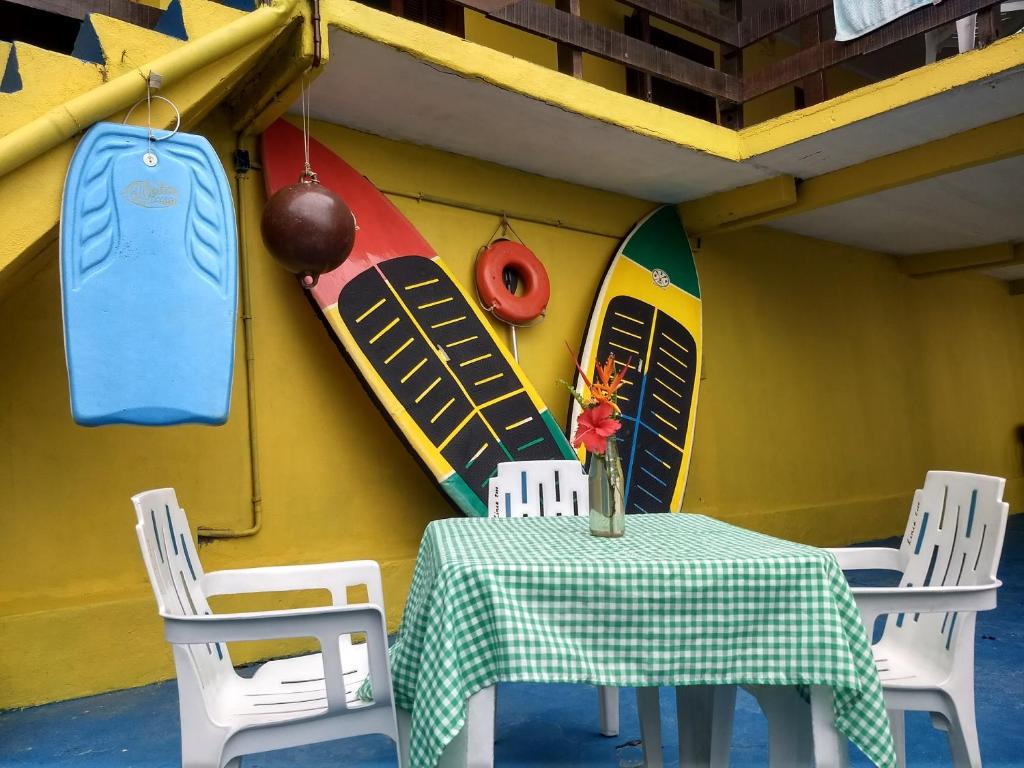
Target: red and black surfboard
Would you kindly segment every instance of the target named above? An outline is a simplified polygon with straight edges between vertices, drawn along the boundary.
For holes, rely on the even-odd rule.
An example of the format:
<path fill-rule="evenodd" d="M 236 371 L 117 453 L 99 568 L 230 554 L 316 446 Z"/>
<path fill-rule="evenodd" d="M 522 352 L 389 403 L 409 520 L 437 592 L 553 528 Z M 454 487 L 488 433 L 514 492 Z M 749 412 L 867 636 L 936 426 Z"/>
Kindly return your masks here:
<path fill-rule="evenodd" d="M 466 515 L 486 516 L 485 497 L 489 478 L 496 474 L 498 462 L 574 458 L 574 453 L 530 382 L 500 342 L 472 298 L 454 278 L 439 256 L 395 206 L 372 184 L 327 147 L 311 139 L 309 157 L 321 183 L 342 197 L 353 211 L 358 225 L 353 252 L 338 268 L 321 276 L 311 293 L 316 306 L 384 413 L 456 504 Z M 304 162 L 302 133 L 288 122 L 277 121 L 262 136 L 262 159 L 268 195 L 297 181 Z"/>

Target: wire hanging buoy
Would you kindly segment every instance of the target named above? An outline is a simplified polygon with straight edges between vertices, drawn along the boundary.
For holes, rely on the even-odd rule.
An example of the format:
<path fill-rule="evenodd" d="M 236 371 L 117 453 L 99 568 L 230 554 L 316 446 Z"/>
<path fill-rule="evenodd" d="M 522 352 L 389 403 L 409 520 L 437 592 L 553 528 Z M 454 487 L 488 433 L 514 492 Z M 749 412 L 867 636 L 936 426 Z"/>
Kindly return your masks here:
<path fill-rule="evenodd" d="M 336 269 L 351 253 L 358 228 L 352 211 L 341 197 L 319 183 L 317 175 L 311 167 L 309 156 L 308 93 L 303 82 L 302 95 L 305 164 L 298 183 L 278 190 L 266 203 L 261 222 L 261 232 L 265 243 L 272 256 L 286 269 L 300 276 L 303 287 L 309 289 L 315 286 L 321 274 Z"/>

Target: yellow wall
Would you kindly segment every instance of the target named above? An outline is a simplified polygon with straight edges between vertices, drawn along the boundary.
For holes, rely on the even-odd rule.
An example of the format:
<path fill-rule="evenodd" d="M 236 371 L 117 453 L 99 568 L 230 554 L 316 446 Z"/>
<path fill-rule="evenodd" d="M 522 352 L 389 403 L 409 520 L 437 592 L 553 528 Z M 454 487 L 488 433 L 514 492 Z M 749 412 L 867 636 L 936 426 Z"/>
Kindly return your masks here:
<path fill-rule="evenodd" d="M 245 527 L 249 519 L 249 484 L 244 369 L 240 334 L 231 415 L 226 427 L 153 429 L 125 427 L 80 428 L 70 420 L 61 326 L 59 282 L 54 244 L 38 261 L 46 266 L 0 304 L 0 529 L 5 548 L 0 573 L 0 707 L 30 704 L 169 677 L 171 668 L 135 541 L 129 495 L 150 487 L 175 486 L 193 525 Z M 382 563 L 390 627 L 396 627 L 420 535 L 427 521 L 453 512 L 371 403 L 292 279 L 261 250 L 255 216 L 251 229 L 259 426 L 265 526 L 255 538 L 213 543 L 201 550 L 205 568 L 372 557 Z M 327 133 L 347 159 L 381 186 L 463 199 L 622 233 L 651 205 L 335 128 Z M 615 239 L 516 222 L 516 231 L 546 259 L 552 279 L 562 287 L 542 328 L 521 332 L 522 356 L 545 398 L 558 398 L 557 378 L 570 375 L 565 354 L 549 355 L 539 340 L 577 341 L 604 263 L 615 248 Z M 469 284 L 471 259 L 497 226 L 497 218 L 398 198 L 397 203 Z M 227 158 L 234 145 L 212 120 L 201 129 Z M 261 179 L 246 181 L 256 213 L 262 207 Z M 564 397 L 555 413 L 564 414 Z"/>
<path fill-rule="evenodd" d="M 762 228 L 703 239 L 697 255 L 704 298 L 705 364 L 686 507 L 777 535 L 818 544 L 836 545 L 900 532 L 906 521 L 908 496 L 929 469 L 952 469 L 1008 477 L 1006 497 L 1014 511 L 1024 502 L 1021 453 L 1013 429 L 1024 421 L 1024 297 L 1009 297 L 1004 284 L 980 275 L 962 273 L 915 280 L 899 274 L 891 257 Z"/>
<path fill-rule="evenodd" d="M 1004 285 L 980 276 L 958 275 L 915 281 L 901 275 L 887 257 L 766 230 L 752 230 L 703 240 L 697 254 L 705 296 L 706 363 L 686 508 L 812 543 L 833 544 L 897 533 L 905 522 L 907 500 L 929 467 L 961 469 L 1005 475 L 1014 506 L 1021 502 L 1021 461 L 1011 430 L 1024 419 L 1019 393 L 1024 385 L 1024 298 L 1008 296 Z M 79 428 L 69 419 L 54 245 L 37 271 L 0 305 L 0 478 L 0 647 L 0 707 L 25 705 L 150 682 L 173 674 L 134 536 L 129 494 L 145 488 L 174 485 L 193 525 L 247 525 L 249 480 L 241 336 L 231 417 L 225 428 Z M 255 538 L 213 543 L 200 552 L 206 569 L 370 557 L 382 562 L 390 626 L 397 625 L 422 528 L 428 521 L 453 512 L 371 403 L 294 282 L 260 248 L 254 214 L 249 231 L 256 341 L 257 408 L 262 454 L 264 528 Z M 421 192 L 624 234 L 651 204 L 328 126 L 316 126 L 317 135 L 383 188 Z M 561 341 L 576 343 L 615 239 L 515 221 L 516 230 L 546 263 L 554 288 L 545 323 L 519 334 L 523 365 L 558 419 L 565 412 L 567 395 L 555 381 L 572 373 Z M 396 203 L 468 284 L 473 256 L 498 223 L 490 216 L 396 197 Z M 226 156 L 234 145 L 215 119 L 201 128 Z M 262 203 L 258 177 L 246 181 L 245 199 L 256 213 Z M 246 650 L 245 658 L 283 650 L 276 646 Z"/>

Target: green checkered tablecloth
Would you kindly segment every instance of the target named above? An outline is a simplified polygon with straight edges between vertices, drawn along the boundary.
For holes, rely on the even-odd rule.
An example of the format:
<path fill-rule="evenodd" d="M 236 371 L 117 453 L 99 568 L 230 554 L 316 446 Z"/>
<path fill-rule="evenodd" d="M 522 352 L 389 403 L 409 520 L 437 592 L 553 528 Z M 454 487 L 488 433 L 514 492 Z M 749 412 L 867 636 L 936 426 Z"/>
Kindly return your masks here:
<path fill-rule="evenodd" d="M 724 684 L 821 684 L 833 687 L 837 728 L 879 766 L 895 766 L 895 757 L 879 681 L 867 638 L 850 590 L 834 558 L 825 551 L 748 531 L 697 514 L 653 514 L 628 517 L 625 536 L 617 540 L 590 537 L 587 518 L 449 519 L 430 523 L 422 539 L 408 600 L 391 661 L 397 704 L 412 713 L 410 755 L 413 768 L 431 767 L 464 723 L 468 697 L 497 681 L 578 682 L 622 687 Z"/>

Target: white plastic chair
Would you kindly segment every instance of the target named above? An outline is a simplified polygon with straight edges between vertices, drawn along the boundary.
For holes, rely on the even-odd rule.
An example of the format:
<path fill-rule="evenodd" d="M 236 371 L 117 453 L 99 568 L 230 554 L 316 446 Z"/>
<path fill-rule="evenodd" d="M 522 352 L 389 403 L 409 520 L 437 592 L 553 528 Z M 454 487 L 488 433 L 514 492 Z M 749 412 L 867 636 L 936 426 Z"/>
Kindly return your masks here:
<path fill-rule="evenodd" d="M 204 574 L 193 543 L 188 523 L 172 489 L 159 489 L 132 496 L 138 519 L 136 530 L 150 580 L 165 627 L 165 638 L 172 644 L 178 685 L 183 768 L 240 768 L 242 755 L 377 732 L 397 741 L 398 735 L 388 659 L 379 566 L 371 561 L 230 570 Z M 213 615 L 206 600 L 211 595 L 297 590 L 327 589 L 333 597 L 330 607 Z M 225 642 L 310 637 L 318 639 L 322 652 L 263 664 L 250 679 L 239 676 L 232 666 Z M 362 585 L 366 587 L 370 603 L 347 605 L 347 588 Z M 373 701 L 361 701 L 355 694 L 368 675 L 372 683 Z M 350 639 L 353 632 L 365 633 L 366 643 L 354 645 Z"/>
<path fill-rule="evenodd" d="M 981 760 L 975 718 L 974 693 L 974 636 L 976 612 L 996 607 L 996 593 L 1001 583 L 996 577 L 1009 508 L 1002 498 L 1005 482 L 1002 478 L 958 472 L 930 471 L 923 488 L 915 493 L 908 523 L 900 548 L 849 548 L 832 550 L 843 570 L 870 569 L 897 570 L 903 574 L 899 587 L 852 589 L 869 635 L 878 616 L 887 616 L 881 638 L 872 646 L 889 712 L 900 765 L 905 765 L 904 711 L 930 711 L 934 727 L 947 732 L 955 766 L 981 766 Z"/>
<path fill-rule="evenodd" d="M 589 514 L 589 484 L 581 464 L 574 460 L 549 460 L 545 461 L 506 462 L 498 464 L 497 475 L 489 480 L 488 495 L 490 517 L 580 516 Z"/>
<path fill-rule="evenodd" d="M 873 645 L 900 766 L 905 766 L 904 711 L 928 711 L 936 728 L 947 731 L 955 766 L 981 766 L 974 710 L 974 634 L 976 611 L 994 608 L 999 581 L 996 576 L 1009 507 L 1002 499 L 1005 479 L 974 474 L 932 471 L 927 474 L 924 488 L 916 491 L 901 548 L 844 548 L 831 550 L 843 570 L 873 569 L 901 571 L 902 577 L 899 587 L 851 589 L 870 637 L 877 617 L 890 614 L 880 640 Z M 810 703 L 791 686 L 745 686 L 757 699 L 768 720 L 770 766 L 786 768 L 836 762 L 846 765 L 846 751 L 830 721 L 829 689 L 812 686 Z M 706 765 L 727 767 L 735 696 L 734 686 L 677 688 L 680 738 L 680 766 Z M 642 689 L 641 724 L 652 722 L 657 728 L 657 689 Z M 642 733 L 645 750 L 660 747 L 660 732 Z"/>

